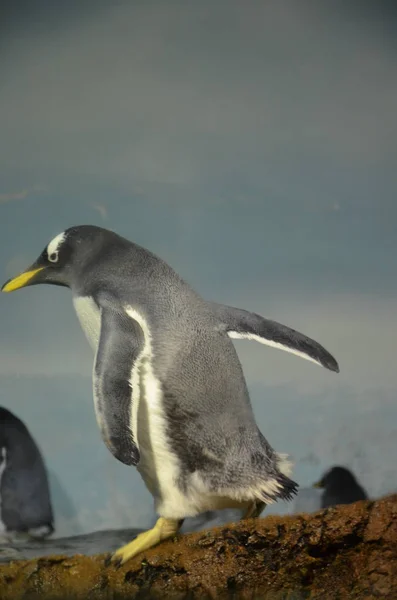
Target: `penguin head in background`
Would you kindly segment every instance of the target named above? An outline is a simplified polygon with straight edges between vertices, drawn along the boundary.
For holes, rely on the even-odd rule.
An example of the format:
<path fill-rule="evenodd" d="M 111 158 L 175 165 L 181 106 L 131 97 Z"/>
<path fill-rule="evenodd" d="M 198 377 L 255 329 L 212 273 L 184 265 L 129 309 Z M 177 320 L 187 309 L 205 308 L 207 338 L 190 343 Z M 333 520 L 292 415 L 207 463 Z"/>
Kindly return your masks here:
<path fill-rule="evenodd" d="M 45 283 L 60 286 L 71 287 L 78 276 L 89 268 L 90 263 L 96 261 L 98 254 L 108 253 L 116 240 L 120 244 L 122 239 L 111 231 L 98 227 L 88 225 L 72 227 L 57 235 L 51 240 L 37 259 L 28 269 L 6 282 L 2 288 L 2 292 L 11 292 L 24 287 Z"/>
<path fill-rule="evenodd" d="M 337 489 L 341 488 L 348 487 L 357 483 L 355 478 L 349 469 L 341 466 L 334 466 L 325 473 L 321 479 L 317 482 L 313 484 L 313 488 L 329 489 Z"/>

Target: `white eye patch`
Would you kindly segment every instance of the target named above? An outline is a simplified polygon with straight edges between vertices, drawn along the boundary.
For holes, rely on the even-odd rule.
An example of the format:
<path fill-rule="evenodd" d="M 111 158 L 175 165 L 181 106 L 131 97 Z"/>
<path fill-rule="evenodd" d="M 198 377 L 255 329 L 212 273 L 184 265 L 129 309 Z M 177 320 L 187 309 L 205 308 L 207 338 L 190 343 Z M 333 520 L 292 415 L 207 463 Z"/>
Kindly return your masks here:
<path fill-rule="evenodd" d="M 59 258 L 59 251 L 62 244 L 66 237 L 64 233 L 60 233 L 48 244 L 47 248 L 47 252 L 48 260 L 53 263 L 54 263 L 58 262 Z"/>
<path fill-rule="evenodd" d="M 55 251 L 48 255 L 48 260 L 51 262 L 55 263 L 57 262 L 59 258 L 59 254 L 58 251 Z"/>

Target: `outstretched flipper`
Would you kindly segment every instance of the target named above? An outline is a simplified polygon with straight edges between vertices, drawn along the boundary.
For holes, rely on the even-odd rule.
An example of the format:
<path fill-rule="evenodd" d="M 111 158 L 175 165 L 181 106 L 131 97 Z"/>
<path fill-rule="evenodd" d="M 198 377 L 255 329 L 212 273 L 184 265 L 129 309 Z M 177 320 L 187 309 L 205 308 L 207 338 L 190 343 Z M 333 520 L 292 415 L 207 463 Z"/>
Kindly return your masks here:
<path fill-rule="evenodd" d="M 231 338 L 240 339 L 250 339 L 291 353 L 313 362 L 335 372 L 339 372 L 339 367 L 337 362 L 334 358 L 325 348 L 315 341 L 300 333 L 286 326 L 245 310 L 211 302 L 210 305 L 220 324 Z"/>
<path fill-rule="evenodd" d="M 96 355 L 93 376 L 93 385 L 94 401 L 97 419 L 103 439 L 107 447 L 118 460 L 128 465 L 137 465 L 140 457 L 137 441 L 137 425 L 134 416 L 137 412 L 140 393 L 138 372 L 144 353 L 145 342 L 143 332 L 138 322 L 122 311 L 115 311 L 105 305 L 101 307 L 101 325 L 99 343 Z"/>

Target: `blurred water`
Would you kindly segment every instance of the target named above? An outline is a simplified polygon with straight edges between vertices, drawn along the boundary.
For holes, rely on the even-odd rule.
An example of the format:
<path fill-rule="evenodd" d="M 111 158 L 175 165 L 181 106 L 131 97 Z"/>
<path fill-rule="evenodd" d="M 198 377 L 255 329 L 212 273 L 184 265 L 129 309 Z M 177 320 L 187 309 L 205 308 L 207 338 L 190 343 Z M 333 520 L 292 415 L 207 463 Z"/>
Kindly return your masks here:
<path fill-rule="evenodd" d="M 109 530 L 97 531 L 92 533 L 66 537 L 42 540 L 28 539 L 23 533 L 8 539 L 0 537 L 0 563 L 6 563 L 12 560 L 25 560 L 44 556 L 60 554 L 70 556 L 77 554 L 91 555 L 111 552 L 130 541 L 144 529 L 123 529 L 121 530 Z M 197 517 L 186 520 L 181 529 L 181 534 L 196 531 L 239 520 L 241 513 L 237 510 L 226 510 L 213 512 L 209 511 Z"/>
<path fill-rule="evenodd" d="M 32 539 L 28 540 L 22 536 L 10 540 L 0 539 L 0 563 L 6 563 L 12 560 L 22 560 L 35 558 L 44 556 L 60 554 L 70 556 L 77 554 L 83 554 L 88 555 L 99 554 L 113 551 L 132 540 L 141 531 L 136 529 L 128 530 L 112 530 L 95 532 L 90 534 L 54 539 L 50 539 L 38 541 Z"/>

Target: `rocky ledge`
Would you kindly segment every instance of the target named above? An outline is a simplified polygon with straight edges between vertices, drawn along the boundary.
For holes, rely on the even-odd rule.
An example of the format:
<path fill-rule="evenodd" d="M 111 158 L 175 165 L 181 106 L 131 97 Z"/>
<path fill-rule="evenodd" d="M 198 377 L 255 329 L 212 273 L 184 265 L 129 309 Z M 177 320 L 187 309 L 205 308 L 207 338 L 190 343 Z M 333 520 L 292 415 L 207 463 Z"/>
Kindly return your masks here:
<path fill-rule="evenodd" d="M 159 599 L 232 598 L 273 600 L 330 599 L 397 599 L 397 494 L 373 502 L 369 501 L 328 509 L 309 515 L 302 514 L 290 517 L 270 517 L 231 524 L 207 531 L 180 536 L 157 547 L 132 560 L 118 569 L 104 566 L 105 555 L 89 556 L 49 556 L 27 561 L 16 561 L 0 566 L 0 599 L 13 600 L 39 598 L 104 599 L 108 600 L 154 598 Z"/>

